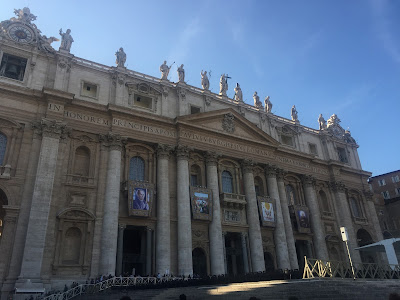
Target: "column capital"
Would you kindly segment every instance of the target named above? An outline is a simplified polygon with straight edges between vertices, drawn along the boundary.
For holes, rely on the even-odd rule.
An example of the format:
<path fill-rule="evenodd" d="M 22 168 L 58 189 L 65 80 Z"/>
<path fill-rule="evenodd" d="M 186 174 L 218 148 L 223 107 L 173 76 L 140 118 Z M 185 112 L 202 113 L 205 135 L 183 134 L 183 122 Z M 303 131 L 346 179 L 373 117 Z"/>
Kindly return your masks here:
<path fill-rule="evenodd" d="M 283 169 L 279 168 L 277 170 L 277 180 L 279 181 L 283 181 L 285 176 L 287 173 L 287 171 Z"/>
<path fill-rule="evenodd" d="M 116 134 L 109 132 L 110 133 L 104 135 L 102 134 L 99 135 L 99 140 L 102 142 L 103 146 L 108 147 L 110 151 L 111 150 L 115 150 L 122 151 L 123 146 L 126 142 L 127 139 L 122 137 L 118 134 Z"/>
<path fill-rule="evenodd" d="M 206 163 L 210 165 L 216 165 L 218 161 L 218 159 L 220 155 L 215 152 L 211 151 L 207 152 L 206 152 L 205 156 L 206 160 Z"/>
<path fill-rule="evenodd" d="M 338 192 L 344 192 L 346 188 L 345 184 L 343 182 L 337 181 L 333 181 L 329 183 L 329 186 L 333 191 Z"/>
<path fill-rule="evenodd" d="M 184 145 L 179 145 L 177 146 L 176 146 L 175 150 L 177 158 L 177 159 L 181 159 L 186 160 L 189 158 L 189 154 L 190 150 L 189 147 L 188 147 Z"/>
<path fill-rule="evenodd" d="M 313 176 L 309 175 L 303 175 L 302 178 L 303 185 L 306 187 L 313 187 L 315 183 L 315 178 Z"/>
<path fill-rule="evenodd" d="M 170 154 L 173 149 L 172 146 L 165 144 L 158 144 L 157 147 L 157 157 L 160 158 L 164 158 L 169 159 Z"/>
<path fill-rule="evenodd" d="M 43 119 L 40 121 L 34 122 L 32 123 L 32 127 L 34 131 L 34 137 L 37 138 L 41 135 L 44 136 L 58 139 L 61 138 L 65 138 L 70 132 L 70 128 L 68 128 L 64 122 L 59 122 L 55 120 Z"/>
<path fill-rule="evenodd" d="M 265 170 L 267 177 L 271 177 L 276 178 L 278 169 L 276 166 L 272 165 L 267 165 L 265 168 Z"/>
<path fill-rule="evenodd" d="M 242 167 L 243 173 L 252 173 L 253 171 L 254 162 L 252 160 L 248 159 L 244 159 L 242 162 Z"/>

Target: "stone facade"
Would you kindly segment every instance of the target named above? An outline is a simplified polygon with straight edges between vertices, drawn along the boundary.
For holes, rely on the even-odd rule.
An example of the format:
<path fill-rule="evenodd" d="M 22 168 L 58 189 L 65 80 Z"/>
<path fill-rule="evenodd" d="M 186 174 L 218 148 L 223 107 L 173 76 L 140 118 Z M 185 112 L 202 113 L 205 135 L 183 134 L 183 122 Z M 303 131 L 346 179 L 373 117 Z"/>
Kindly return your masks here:
<path fill-rule="evenodd" d="M 16 287 L 33 286 L 48 289 L 70 281 L 83 280 L 103 274 L 140 274 L 171 273 L 177 275 L 239 273 L 263 271 L 267 269 L 297 269 L 303 265 L 304 256 L 336 260 L 346 260 L 346 251 L 340 237 L 339 226 L 347 226 L 350 238 L 349 245 L 355 264 L 363 259 L 354 249 L 357 245 L 357 236 L 360 230 L 367 232 L 375 242 L 381 238 L 381 233 L 375 227 L 377 220 L 372 200 L 367 194 L 367 179 L 371 174 L 362 170 L 357 151 L 358 146 L 347 131 L 343 131 L 336 114 L 319 130 L 302 126 L 297 119 L 293 121 L 265 111 L 262 106 L 253 106 L 210 91 L 181 82 L 175 83 L 127 69 L 122 65 L 110 67 L 77 57 L 70 53 L 72 37 L 68 49 L 54 50 L 33 23 L 34 18 L 26 12 L 1 23 L 0 40 L 0 201 L 1 238 L 0 243 L 0 285 L 3 300 Z M 27 37 L 22 40 L 14 39 L 15 34 Z M 16 33 L 15 23 L 22 27 Z"/>

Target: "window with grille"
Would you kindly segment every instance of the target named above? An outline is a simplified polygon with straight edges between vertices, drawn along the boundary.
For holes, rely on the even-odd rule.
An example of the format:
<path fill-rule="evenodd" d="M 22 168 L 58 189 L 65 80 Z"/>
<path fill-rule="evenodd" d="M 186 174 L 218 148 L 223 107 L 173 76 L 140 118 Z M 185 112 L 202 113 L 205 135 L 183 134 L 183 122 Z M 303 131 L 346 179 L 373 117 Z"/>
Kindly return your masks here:
<path fill-rule="evenodd" d="M 358 218 L 362 218 L 363 217 L 359 201 L 354 198 L 350 198 L 350 203 L 351 207 L 354 217 Z"/>
<path fill-rule="evenodd" d="M 4 161 L 5 154 L 6 150 L 7 142 L 7 138 L 4 134 L 0 133 L 0 165 L 3 165 Z"/>
<path fill-rule="evenodd" d="M 230 172 L 228 171 L 223 171 L 222 174 L 222 189 L 224 193 L 233 193 L 233 178 Z"/>
<path fill-rule="evenodd" d="M 129 180 L 140 181 L 144 181 L 145 175 L 145 165 L 144 161 L 141 157 L 135 156 L 137 157 L 133 157 L 130 159 L 129 176 Z"/>

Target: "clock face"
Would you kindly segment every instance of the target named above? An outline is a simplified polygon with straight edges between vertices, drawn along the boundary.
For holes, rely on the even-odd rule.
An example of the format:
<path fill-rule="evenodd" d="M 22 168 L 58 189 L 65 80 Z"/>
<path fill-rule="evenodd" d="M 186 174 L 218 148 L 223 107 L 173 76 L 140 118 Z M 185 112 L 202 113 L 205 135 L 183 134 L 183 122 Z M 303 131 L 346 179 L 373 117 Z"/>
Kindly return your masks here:
<path fill-rule="evenodd" d="M 32 42 L 34 38 L 34 34 L 32 30 L 28 27 L 24 25 L 20 24 L 14 24 L 9 27 L 8 32 L 9 35 L 11 39 L 17 42 L 24 43 L 28 43 Z"/>

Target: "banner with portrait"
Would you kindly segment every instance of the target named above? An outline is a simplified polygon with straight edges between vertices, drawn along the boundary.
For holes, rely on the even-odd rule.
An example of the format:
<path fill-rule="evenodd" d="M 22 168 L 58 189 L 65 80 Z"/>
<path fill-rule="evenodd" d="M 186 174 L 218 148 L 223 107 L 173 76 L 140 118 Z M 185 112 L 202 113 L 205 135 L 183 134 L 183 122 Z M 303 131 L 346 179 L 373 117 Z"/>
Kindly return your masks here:
<path fill-rule="evenodd" d="M 128 202 L 129 216 L 140 216 L 147 217 L 151 216 L 151 212 L 153 203 L 153 195 L 154 185 L 146 182 L 136 181 L 128 181 Z"/>
<path fill-rule="evenodd" d="M 310 217 L 308 208 L 304 206 L 295 206 L 294 208 L 297 225 L 298 232 L 301 233 L 309 233 L 311 232 L 310 221 Z"/>
<path fill-rule="evenodd" d="M 191 202 L 193 219 L 204 220 L 212 221 L 212 193 L 210 189 L 197 187 L 192 187 L 190 188 L 191 198 Z"/>
<path fill-rule="evenodd" d="M 264 197 L 258 196 L 257 198 L 259 210 L 260 217 L 262 226 L 275 227 L 276 221 L 276 217 L 275 200 L 269 197 Z"/>

